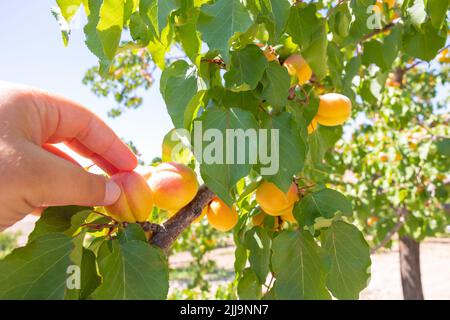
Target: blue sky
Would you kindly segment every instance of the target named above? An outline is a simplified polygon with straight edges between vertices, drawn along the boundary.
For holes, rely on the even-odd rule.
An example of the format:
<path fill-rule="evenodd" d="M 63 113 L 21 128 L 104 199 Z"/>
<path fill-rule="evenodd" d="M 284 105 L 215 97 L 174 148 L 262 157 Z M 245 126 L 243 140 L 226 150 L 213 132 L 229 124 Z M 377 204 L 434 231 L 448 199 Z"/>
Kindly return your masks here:
<path fill-rule="evenodd" d="M 56 0 L 19 0 L 9 1 L 1 0 L 0 5 L 0 80 L 25 84 L 35 86 L 64 95 L 81 103 L 91 109 L 111 126 L 119 136 L 127 140 L 133 140 L 142 154 L 144 160 L 149 161 L 156 156 L 160 156 L 162 139 L 172 126 L 159 90 L 159 76 L 154 86 L 144 95 L 144 104 L 140 109 L 127 111 L 120 117 L 116 119 L 107 118 L 107 111 L 115 105 L 114 101 L 103 98 L 98 98 L 85 86 L 81 82 L 84 72 L 90 67 L 97 64 L 97 60 L 84 44 L 84 35 L 82 29 L 84 21 L 79 22 L 75 19 L 75 27 L 72 33 L 68 48 L 63 46 L 58 26 L 50 11 L 51 7 L 55 5 Z"/>

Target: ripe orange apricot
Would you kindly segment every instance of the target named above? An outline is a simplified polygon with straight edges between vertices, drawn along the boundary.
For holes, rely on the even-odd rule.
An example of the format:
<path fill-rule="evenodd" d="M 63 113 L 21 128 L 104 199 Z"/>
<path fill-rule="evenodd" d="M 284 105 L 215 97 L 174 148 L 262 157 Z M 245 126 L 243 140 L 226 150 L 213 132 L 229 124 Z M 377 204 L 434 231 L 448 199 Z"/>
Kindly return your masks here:
<path fill-rule="evenodd" d="M 375 223 L 379 221 L 379 218 L 375 216 L 372 216 L 368 218 L 367 221 L 367 225 L 370 227 L 374 225 L 375 225 Z"/>
<path fill-rule="evenodd" d="M 293 214 L 293 205 L 290 209 L 290 211 L 281 216 L 281 218 L 283 221 L 287 221 L 293 223 L 297 223 L 297 221 L 294 215 Z"/>
<path fill-rule="evenodd" d="M 198 184 L 196 175 L 194 171 L 188 167 L 182 164 L 173 162 L 167 162 L 159 165 L 153 170 L 149 179 L 148 178 L 148 183 L 153 193 L 154 201 L 155 204 L 158 208 L 172 212 L 176 212 L 188 204 L 195 196 L 198 190 Z"/>
<path fill-rule="evenodd" d="M 389 160 L 389 156 L 385 153 L 380 153 L 379 157 L 380 161 L 385 162 L 387 162 Z"/>
<path fill-rule="evenodd" d="M 302 85 L 309 81 L 312 75 L 312 70 L 306 61 L 302 56 L 297 54 L 293 54 L 284 61 L 283 66 L 287 68 L 288 73 L 292 76 L 296 76 L 298 79 L 298 84 Z"/>
<path fill-rule="evenodd" d="M 316 131 L 317 127 L 317 119 L 314 117 L 311 121 L 307 128 L 308 132 L 308 134 L 311 134 Z"/>
<path fill-rule="evenodd" d="M 445 49 L 439 53 L 438 58 L 439 62 L 444 63 L 450 63 L 450 52 L 449 48 L 447 48 Z"/>
<path fill-rule="evenodd" d="M 351 115 L 351 100 L 345 96 L 341 94 L 335 93 L 329 93 L 321 96 L 320 95 L 320 99 L 318 111 L 316 115 L 317 122 L 322 125 L 327 126 L 335 126 L 343 124 Z"/>
<path fill-rule="evenodd" d="M 267 215 L 263 212 L 262 212 L 252 217 L 252 222 L 254 226 L 261 226 L 263 223 L 266 216 Z"/>
<path fill-rule="evenodd" d="M 237 224 L 239 217 L 235 207 L 231 208 L 226 205 L 222 200 L 216 197 L 211 202 L 209 205 L 209 208 L 207 212 L 207 216 L 208 220 L 212 227 L 216 228 L 217 230 L 225 232 L 230 230 Z"/>
<path fill-rule="evenodd" d="M 292 212 L 293 204 L 299 200 L 297 185 L 293 183 L 286 194 L 279 189 L 272 183 L 264 181 L 256 190 L 256 200 L 259 205 L 264 212 L 270 215 L 275 216 L 281 216 Z"/>
<path fill-rule="evenodd" d="M 106 211 L 110 216 L 119 221 L 133 223 L 146 221 L 151 213 L 153 208 L 153 199 L 152 192 L 145 179 L 139 174 L 135 172 L 122 172 L 111 176 L 111 179 L 118 184 L 122 192 L 117 202 L 110 206 L 105 207 Z"/>

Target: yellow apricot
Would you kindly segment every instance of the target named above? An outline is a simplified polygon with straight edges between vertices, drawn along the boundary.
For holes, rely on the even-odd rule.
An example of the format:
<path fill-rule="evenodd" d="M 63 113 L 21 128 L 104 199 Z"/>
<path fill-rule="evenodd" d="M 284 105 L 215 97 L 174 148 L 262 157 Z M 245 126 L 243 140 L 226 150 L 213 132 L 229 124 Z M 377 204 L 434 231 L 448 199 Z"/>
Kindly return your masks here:
<path fill-rule="evenodd" d="M 392 9 L 394 7 L 396 0 L 377 0 L 376 4 L 375 4 L 379 9 L 382 13 L 384 8 L 384 3 L 386 3 L 389 9 Z"/>
<path fill-rule="evenodd" d="M 351 100 L 345 96 L 341 94 L 335 93 L 328 93 L 320 96 L 320 101 L 318 111 L 316 115 L 317 122 L 322 125 L 327 126 L 335 126 L 343 124 L 351 115 Z"/>
<path fill-rule="evenodd" d="M 385 153 L 380 153 L 379 157 L 380 161 L 385 162 L 387 162 L 389 159 L 388 155 Z"/>
<path fill-rule="evenodd" d="M 297 54 L 293 54 L 284 61 L 283 66 L 287 68 L 288 73 L 292 76 L 296 76 L 298 79 L 298 84 L 302 85 L 309 81 L 312 75 L 312 70 L 306 61 L 302 56 Z"/>
<path fill-rule="evenodd" d="M 439 53 L 438 58 L 439 62 L 444 63 L 450 63 L 450 55 L 449 48 L 447 48 L 445 49 Z"/>
<path fill-rule="evenodd" d="M 105 207 L 107 214 L 121 222 L 128 222 L 130 223 L 146 221 L 151 213 L 153 208 L 153 201 L 152 192 L 144 178 L 139 174 L 135 172 L 123 172 L 111 176 L 111 180 L 117 183 L 121 189 L 122 193 L 118 200 L 113 205 Z"/>
<path fill-rule="evenodd" d="M 196 175 L 194 171 L 188 167 L 182 164 L 173 162 L 167 162 L 159 165 L 153 170 L 149 179 L 148 178 L 148 183 L 153 193 L 155 205 L 159 208 L 173 213 L 178 211 L 189 203 L 195 196 L 198 190 L 198 184 Z"/>
<path fill-rule="evenodd" d="M 289 212 L 286 213 L 281 216 L 281 219 L 285 221 L 287 221 L 293 223 L 297 223 L 297 221 L 294 215 L 293 214 L 293 204 L 290 208 Z"/>
<path fill-rule="evenodd" d="M 316 131 L 317 127 L 317 119 L 314 117 L 311 121 L 307 128 L 308 132 L 308 134 L 311 134 Z"/>
<path fill-rule="evenodd" d="M 280 216 L 289 213 L 292 209 L 294 203 L 299 200 L 298 191 L 297 186 L 293 183 L 286 194 L 279 189 L 272 183 L 264 181 L 256 190 L 256 200 L 259 205 L 264 212 L 270 215 L 275 216 Z"/>
<path fill-rule="evenodd" d="M 375 225 L 375 223 L 379 221 L 379 218 L 375 216 L 372 216 L 368 218 L 367 221 L 367 225 L 370 227 L 374 225 Z"/>
<path fill-rule="evenodd" d="M 210 204 L 207 212 L 207 216 L 208 220 L 212 227 L 216 228 L 217 230 L 225 232 L 230 230 L 237 224 L 239 217 L 237 212 L 234 206 L 231 208 L 226 205 L 222 200 L 216 197 L 212 200 Z"/>

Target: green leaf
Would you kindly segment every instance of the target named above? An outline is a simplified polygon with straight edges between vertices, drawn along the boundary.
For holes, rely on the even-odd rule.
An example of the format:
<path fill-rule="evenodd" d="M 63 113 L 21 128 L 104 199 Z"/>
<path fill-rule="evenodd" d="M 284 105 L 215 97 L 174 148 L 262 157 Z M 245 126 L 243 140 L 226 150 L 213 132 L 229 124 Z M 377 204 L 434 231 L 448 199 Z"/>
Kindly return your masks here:
<path fill-rule="evenodd" d="M 247 260 L 247 252 L 246 248 L 242 245 L 238 245 L 240 244 L 236 245 L 235 254 L 235 258 L 234 267 L 236 274 L 241 273 L 245 267 Z"/>
<path fill-rule="evenodd" d="M 241 50 L 233 51 L 231 57 L 231 63 L 228 71 L 224 75 L 225 85 L 227 89 L 234 91 L 246 91 L 255 89 L 262 77 L 267 66 L 267 60 L 259 47 L 255 45 L 248 45 Z"/>
<path fill-rule="evenodd" d="M 263 228 L 259 227 L 255 227 L 246 232 L 245 237 L 245 246 L 249 251 L 249 258 L 250 266 L 253 271 L 256 275 L 259 280 L 259 284 L 265 284 L 267 276 L 269 272 L 269 266 L 271 250 L 271 240 L 267 233 Z"/>
<path fill-rule="evenodd" d="M 33 241 L 38 237 L 50 233 L 63 233 L 71 237 L 80 227 L 91 212 L 93 208 L 77 206 L 65 206 L 63 207 L 49 207 L 44 210 L 40 218 L 36 223 L 35 228 L 29 236 L 28 241 Z"/>
<path fill-rule="evenodd" d="M 98 260 L 99 270 L 102 277 L 102 285 L 91 295 L 96 299 L 127 300 L 146 299 L 165 299 L 168 291 L 168 269 L 167 260 L 160 249 L 151 246 L 141 241 L 135 240 L 128 241 L 121 243 L 116 240 L 112 240 L 111 246 L 111 251 Z"/>
<path fill-rule="evenodd" d="M 289 0 L 260 0 L 259 3 L 261 7 L 261 11 L 262 19 L 266 25 L 266 27 L 269 31 L 271 40 L 276 43 L 284 31 L 289 17 L 291 4 L 290 4 Z"/>
<path fill-rule="evenodd" d="M 218 50 L 226 62 L 228 60 L 229 48 L 229 39 L 236 33 L 241 33 L 246 31 L 251 26 L 252 22 L 248 11 L 245 7 L 241 0 L 217 0 L 212 4 L 203 6 L 201 10 L 203 14 L 199 19 L 199 29 L 202 34 L 202 39 L 207 43 L 210 50 Z"/>
<path fill-rule="evenodd" d="M 146 46 L 149 42 L 151 39 L 150 33 L 147 26 L 142 18 L 142 17 L 138 12 L 134 12 L 131 16 L 129 26 L 130 30 L 130 34 L 132 37 L 134 41 L 138 42 L 139 45 Z"/>
<path fill-rule="evenodd" d="M 282 231 L 273 241 L 272 269 L 275 274 L 276 280 L 274 287 L 277 299 L 309 299 L 314 300 L 331 298 L 325 286 L 325 273 L 319 253 L 320 249 L 310 234 L 306 232 L 296 231 Z"/>
<path fill-rule="evenodd" d="M 63 16 L 60 9 L 57 7 L 55 7 L 51 9 L 52 16 L 53 15 L 57 22 L 60 29 L 63 42 L 65 48 L 68 44 L 70 32 L 71 32 L 69 24 L 65 18 Z"/>
<path fill-rule="evenodd" d="M 326 188 L 307 195 L 300 200 L 300 210 L 305 216 L 305 223 L 309 226 L 314 224 L 316 218 L 321 217 L 328 219 L 333 218 L 337 212 L 341 212 L 342 214 L 350 216 L 352 213 L 352 204 L 346 197 L 337 191 Z"/>
<path fill-rule="evenodd" d="M 308 136 L 309 147 L 309 157 L 313 163 L 317 164 L 322 162 L 326 152 L 332 147 L 334 146 L 337 141 L 341 138 L 343 131 L 342 126 L 329 127 L 325 126 L 319 126 L 313 133 Z"/>
<path fill-rule="evenodd" d="M 113 60 L 120 42 L 124 19 L 125 4 L 123 0 L 110 0 L 108 1 L 104 1 L 101 6 L 99 12 L 99 20 L 96 29 L 100 43 L 103 49 L 104 57 L 110 62 Z"/>
<path fill-rule="evenodd" d="M 177 38 L 181 44 L 184 51 L 189 58 L 195 65 L 200 66 L 200 60 L 201 42 L 199 34 L 197 30 L 197 22 L 198 12 L 197 10 L 190 14 L 187 22 L 180 24 L 175 26 L 175 33 Z"/>
<path fill-rule="evenodd" d="M 238 295 L 240 300 L 253 300 L 260 299 L 262 295 L 261 284 L 258 283 L 258 278 L 254 272 L 250 268 L 244 269 L 242 277 L 239 280 L 237 288 Z"/>
<path fill-rule="evenodd" d="M 272 165 L 278 164 L 278 169 L 275 173 L 267 174 L 261 172 L 264 179 L 273 183 L 284 192 L 287 192 L 292 182 L 293 176 L 302 170 L 305 161 L 307 150 L 306 142 L 300 133 L 300 128 L 289 113 L 283 112 L 268 119 L 264 127 L 266 129 L 277 130 L 278 134 L 279 142 L 274 144 L 279 147 L 279 150 L 271 150 L 270 142 L 267 154 L 272 156 L 272 162 L 277 160 L 276 164 L 272 163 Z M 260 162 L 259 166 L 265 167 L 268 165 Z M 273 133 L 269 133 L 271 134 L 273 140 Z"/>
<path fill-rule="evenodd" d="M 56 0 L 56 2 L 59 8 L 60 8 L 61 14 L 67 22 L 70 22 L 71 20 L 75 15 L 78 11 L 80 6 L 81 6 L 82 0 Z"/>
<path fill-rule="evenodd" d="M 191 101 L 195 96 L 199 89 L 199 80 L 196 68 L 189 65 L 185 60 L 177 60 L 164 70 L 161 76 L 160 83 L 160 91 L 163 97 L 175 128 L 185 128 L 185 124 L 191 122 L 192 118 L 192 114 L 185 118 L 185 114 Z"/>
<path fill-rule="evenodd" d="M 428 0 L 427 3 L 427 7 L 433 27 L 438 30 L 441 29 L 444 22 L 449 9 L 450 4 L 450 0 Z"/>
<path fill-rule="evenodd" d="M 439 51 L 445 44 L 445 42 L 447 37 L 445 29 L 440 31 L 433 28 L 430 21 L 428 21 L 422 25 L 422 30 L 418 31 L 411 26 L 404 35 L 403 40 L 403 44 L 405 52 L 409 55 L 413 57 L 427 61 L 431 61 L 435 57 Z"/>
<path fill-rule="evenodd" d="M 257 159 L 255 159 L 257 153 L 254 134 L 256 134 L 258 128 L 258 124 L 252 113 L 238 108 L 219 108 L 215 107 L 206 110 L 198 120 L 201 124 L 202 128 L 196 128 L 194 124 L 194 153 L 197 160 L 200 164 L 200 169 L 201 175 L 207 186 L 220 198 L 231 207 L 233 201 L 231 195 L 231 190 L 240 179 L 248 175 L 252 167 L 252 163 L 256 163 Z M 205 138 L 204 133 L 208 130 L 211 136 Z M 231 129 L 228 134 L 226 129 Z M 195 136 L 198 134 L 202 136 Z"/>
<path fill-rule="evenodd" d="M 119 237 L 119 241 L 123 242 L 124 243 L 130 241 L 140 241 L 147 242 L 147 240 L 144 232 L 142 228 L 139 224 L 133 223 L 135 224 L 130 224 L 120 233 Z"/>
<path fill-rule="evenodd" d="M 327 262 L 329 263 L 329 269 L 326 283 L 333 296 L 339 299 L 357 299 L 361 291 L 367 286 L 370 276 L 370 266 L 371 264 L 369 247 L 360 231 L 353 225 L 340 221 L 334 221 L 330 228 L 323 232 L 322 243 L 322 247 L 325 253 Z"/>
<path fill-rule="evenodd" d="M 286 105 L 289 92 L 288 92 L 290 85 L 290 77 L 287 71 L 288 70 L 275 61 L 271 61 L 265 71 L 264 76 L 262 80 L 263 88 L 261 95 L 269 104 L 277 108 L 282 107 Z"/>
<path fill-rule="evenodd" d="M 67 276 L 66 271 L 71 262 L 69 257 L 73 247 L 71 239 L 65 235 L 60 233 L 49 233 L 36 238 L 24 247 L 16 249 L 9 255 L 0 261 L 0 299 L 62 299 L 64 295 Z"/>

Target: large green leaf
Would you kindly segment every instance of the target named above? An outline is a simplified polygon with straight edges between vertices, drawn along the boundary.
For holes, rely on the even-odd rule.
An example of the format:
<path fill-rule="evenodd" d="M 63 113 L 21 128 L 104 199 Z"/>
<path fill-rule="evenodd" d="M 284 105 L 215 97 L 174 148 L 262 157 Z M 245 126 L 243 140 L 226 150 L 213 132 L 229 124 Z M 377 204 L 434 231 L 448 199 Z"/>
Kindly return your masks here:
<path fill-rule="evenodd" d="M 445 30 L 438 30 L 433 27 L 430 20 L 422 25 L 422 30 L 418 30 L 411 26 L 404 35 L 403 40 L 403 44 L 405 52 L 409 55 L 413 57 L 421 59 L 426 61 L 430 61 L 436 56 L 438 52 L 445 44 L 447 36 Z"/>
<path fill-rule="evenodd" d="M 225 85 L 227 89 L 234 91 L 246 91 L 255 89 L 262 77 L 267 66 L 267 60 L 259 47 L 255 45 L 249 45 L 241 50 L 232 52 L 229 70 L 224 75 Z"/>
<path fill-rule="evenodd" d="M 320 248 L 309 233 L 298 231 L 284 231 L 276 237 L 273 241 L 272 269 L 276 277 L 276 281 L 274 285 L 275 293 L 277 299 L 309 299 L 313 300 L 322 299 L 329 299 L 330 296 L 325 286 L 325 273 L 321 261 L 319 252 Z"/>
<path fill-rule="evenodd" d="M 202 125 L 201 129 L 194 127 L 194 135 L 193 140 L 195 156 L 200 163 L 200 167 L 201 175 L 207 186 L 216 193 L 216 195 L 230 206 L 233 202 L 230 191 L 238 181 L 249 174 L 253 163 L 258 160 L 253 158 L 257 155 L 255 135 L 257 135 L 258 124 L 252 113 L 242 109 L 236 108 L 212 108 L 206 110 L 197 123 Z"/>
<path fill-rule="evenodd" d="M 50 207 L 44 210 L 40 218 L 36 223 L 35 228 L 29 236 L 28 240 L 31 241 L 35 240 L 36 238 L 45 234 L 58 232 L 66 234 L 68 236 L 72 236 L 80 227 L 91 212 L 93 208 L 77 206 L 64 206 L 62 207 Z"/>
<path fill-rule="evenodd" d="M 143 299 L 165 299 L 168 291 L 168 269 L 167 260 L 160 249 L 151 246 L 147 243 L 143 241 L 135 240 L 121 242 L 112 239 L 111 248 L 107 249 L 100 249 L 102 252 L 98 260 L 99 270 L 102 277 L 102 285 L 91 295 L 96 299 L 128 300 Z"/>
<path fill-rule="evenodd" d="M 428 0 L 427 2 L 427 6 L 430 17 L 432 24 L 435 29 L 441 29 L 443 23 L 444 23 L 446 15 L 448 14 L 448 12 L 450 4 L 450 0 Z"/>
<path fill-rule="evenodd" d="M 210 50 L 219 50 L 224 59 L 228 61 L 229 43 L 229 39 L 237 32 L 243 33 L 251 26 L 252 22 L 248 11 L 241 0 L 217 0 L 212 4 L 206 5 L 201 8 L 203 14 L 200 18 L 198 27 L 202 35 L 202 39 L 207 43 Z"/>
<path fill-rule="evenodd" d="M 316 218 L 321 217 L 328 219 L 333 218 L 338 211 L 345 215 L 352 215 L 352 206 L 350 201 L 343 195 L 337 191 L 326 188 L 319 191 L 309 194 L 300 200 L 300 209 L 304 217 L 306 225 L 310 226 L 314 224 Z"/>
<path fill-rule="evenodd" d="M 260 284 L 264 284 L 266 280 L 267 276 L 269 272 L 269 265 L 271 250 L 271 240 L 264 228 L 259 227 L 255 227 L 246 232 L 245 237 L 245 245 L 249 252 L 249 258 L 250 266 L 253 271 L 257 276 Z"/>
<path fill-rule="evenodd" d="M 289 0 L 259 0 L 259 8 L 261 16 L 262 21 L 266 24 L 266 27 L 269 32 L 271 40 L 276 43 L 284 31 L 289 17 L 290 9 L 291 5 Z"/>
<path fill-rule="evenodd" d="M 277 130 L 279 139 L 278 144 L 279 150 L 271 150 L 271 144 L 268 142 L 268 154 L 272 156 L 272 162 L 277 160 L 278 168 L 275 173 L 269 174 L 262 173 L 264 179 L 273 183 L 284 192 L 287 192 L 292 182 L 292 177 L 303 169 L 307 151 L 307 146 L 305 141 L 301 134 L 300 128 L 289 113 L 283 112 L 268 119 L 264 127 L 266 129 Z M 260 163 L 260 166 L 266 167 L 268 165 Z M 273 132 L 268 134 L 273 136 Z"/>
<path fill-rule="evenodd" d="M 160 81 L 160 91 L 163 97 L 175 128 L 185 128 L 185 124 L 190 124 L 192 118 L 192 114 L 186 114 L 187 118 L 185 118 L 185 114 L 192 100 L 196 95 L 199 89 L 199 81 L 196 68 L 190 65 L 184 60 L 178 60 L 163 71 Z"/>
<path fill-rule="evenodd" d="M 60 233 L 49 233 L 36 238 L 24 247 L 16 249 L 9 255 L 0 261 L 0 299 L 61 299 L 64 297 L 68 266 L 72 264 L 70 256 L 73 247 L 71 239 L 65 235 Z"/>
<path fill-rule="evenodd" d="M 282 67 L 277 61 L 271 61 L 265 71 L 264 76 L 261 82 L 263 83 L 262 98 L 264 99 L 271 105 L 278 108 L 286 105 L 288 96 L 289 95 L 288 91 L 290 86 L 290 77 L 288 73 L 286 68 Z"/>
<path fill-rule="evenodd" d="M 353 225 L 340 221 L 334 221 L 330 228 L 323 232 L 322 243 L 322 247 L 325 253 L 327 262 L 329 266 L 326 283 L 333 296 L 339 299 L 357 299 L 361 291 L 367 286 L 370 276 L 370 266 L 371 264 L 369 247 L 360 231 Z"/>

